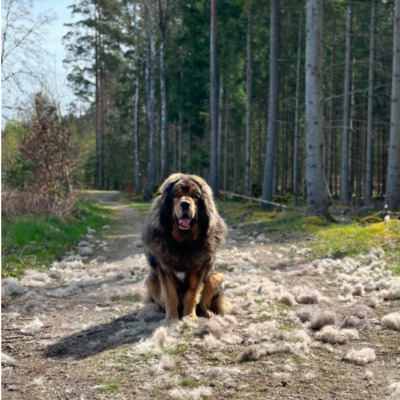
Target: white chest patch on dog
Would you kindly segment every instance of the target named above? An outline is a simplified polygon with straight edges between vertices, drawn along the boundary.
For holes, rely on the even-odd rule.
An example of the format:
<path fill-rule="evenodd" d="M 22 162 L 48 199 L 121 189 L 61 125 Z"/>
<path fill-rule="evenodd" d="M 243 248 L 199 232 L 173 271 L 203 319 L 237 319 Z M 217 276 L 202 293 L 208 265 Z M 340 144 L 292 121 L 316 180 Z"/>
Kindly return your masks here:
<path fill-rule="evenodd" d="M 176 277 L 177 278 L 181 281 L 183 282 L 186 276 L 186 273 L 184 272 L 179 272 L 175 271 L 174 273 Z"/>

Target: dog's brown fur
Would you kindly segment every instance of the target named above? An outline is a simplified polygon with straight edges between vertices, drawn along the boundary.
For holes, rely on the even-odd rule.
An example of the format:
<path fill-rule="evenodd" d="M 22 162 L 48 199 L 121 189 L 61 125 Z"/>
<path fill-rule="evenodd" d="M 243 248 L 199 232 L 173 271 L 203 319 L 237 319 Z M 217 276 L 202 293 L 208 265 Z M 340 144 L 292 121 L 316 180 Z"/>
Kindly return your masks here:
<path fill-rule="evenodd" d="M 221 288 L 222 274 L 212 272 L 216 250 L 225 242 L 227 230 L 226 225 L 216 210 L 211 189 L 203 179 L 195 175 L 189 175 L 177 173 L 166 179 L 159 189 L 159 194 L 153 202 L 142 237 L 143 244 L 148 252 L 148 258 L 151 270 L 146 282 L 150 300 L 165 308 L 167 320 L 177 318 L 181 315 L 197 319 L 197 315 L 211 317 L 213 313 L 222 314 L 226 311 Z"/>

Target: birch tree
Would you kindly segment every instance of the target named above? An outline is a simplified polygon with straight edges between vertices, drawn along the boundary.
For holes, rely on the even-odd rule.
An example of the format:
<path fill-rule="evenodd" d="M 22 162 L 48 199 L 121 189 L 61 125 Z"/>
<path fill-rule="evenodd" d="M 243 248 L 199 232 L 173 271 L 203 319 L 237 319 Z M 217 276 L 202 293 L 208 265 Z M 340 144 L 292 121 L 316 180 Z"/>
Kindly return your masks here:
<path fill-rule="evenodd" d="M 400 207 L 400 0 L 395 0 L 394 20 L 393 39 L 393 57 L 392 78 L 391 101 L 390 128 L 390 137 L 389 154 L 387 179 L 386 204 L 390 211 Z"/>
<path fill-rule="evenodd" d="M 306 7 L 306 48 L 305 105 L 306 159 L 306 181 L 307 203 L 307 215 L 317 215 L 325 219 L 328 219 L 328 198 L 327 187 L 324 173 L 323 156 L 322 105 L 322 15 L 323 11 L 322 0 L 307 0 Z"/>

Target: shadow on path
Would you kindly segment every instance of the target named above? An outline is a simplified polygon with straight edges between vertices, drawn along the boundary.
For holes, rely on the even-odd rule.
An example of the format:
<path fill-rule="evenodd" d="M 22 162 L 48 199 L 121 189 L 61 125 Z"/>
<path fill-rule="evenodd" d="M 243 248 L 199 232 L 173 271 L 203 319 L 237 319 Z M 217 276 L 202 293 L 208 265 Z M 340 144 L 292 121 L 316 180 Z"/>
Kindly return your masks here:
<path fill-rule="evenodd" d="M 89 358 L 105 351 L 115 349 L 123 345 L 138 342 L 142 339 L 149 338 L 153 333 L 163 322 L 165 317 L 165 312 L 154 312 L 154 305 L 149 305 L 143 309 L 116 319 L 110 322 L 95 326 L 90 328 L 73 334 L 47 347 L 44 352 L 44 356 L 47 358 L 59 359 L 72 358 L 77 360 Z M 140 316 L 143 312 L 152 307 L 152 308 L 145 318 Z"/>

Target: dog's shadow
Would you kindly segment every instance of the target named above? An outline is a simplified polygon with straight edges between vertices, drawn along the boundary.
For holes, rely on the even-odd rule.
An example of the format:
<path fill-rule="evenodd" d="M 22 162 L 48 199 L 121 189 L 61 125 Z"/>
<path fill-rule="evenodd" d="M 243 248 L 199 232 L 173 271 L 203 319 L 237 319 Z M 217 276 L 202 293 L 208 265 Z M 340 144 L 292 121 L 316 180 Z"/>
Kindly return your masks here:
<path fill-rule="evenodd" d="M 55 343 L 48 346 L 44 352 L 44 357 L 57 359 L 72 358 L 77 360 L 89 358 L 105 351 L 117 348 L 124 345 L 138 342 L 143 339 L 149 338 L 158 327 L 164 324 L 165 313 L 156 308 L 155 304 L 149 304 L 144 309 L 127 315 L 114 320 L 108 323 L 98 325 L 76 333 L 62 339 Z"/>

